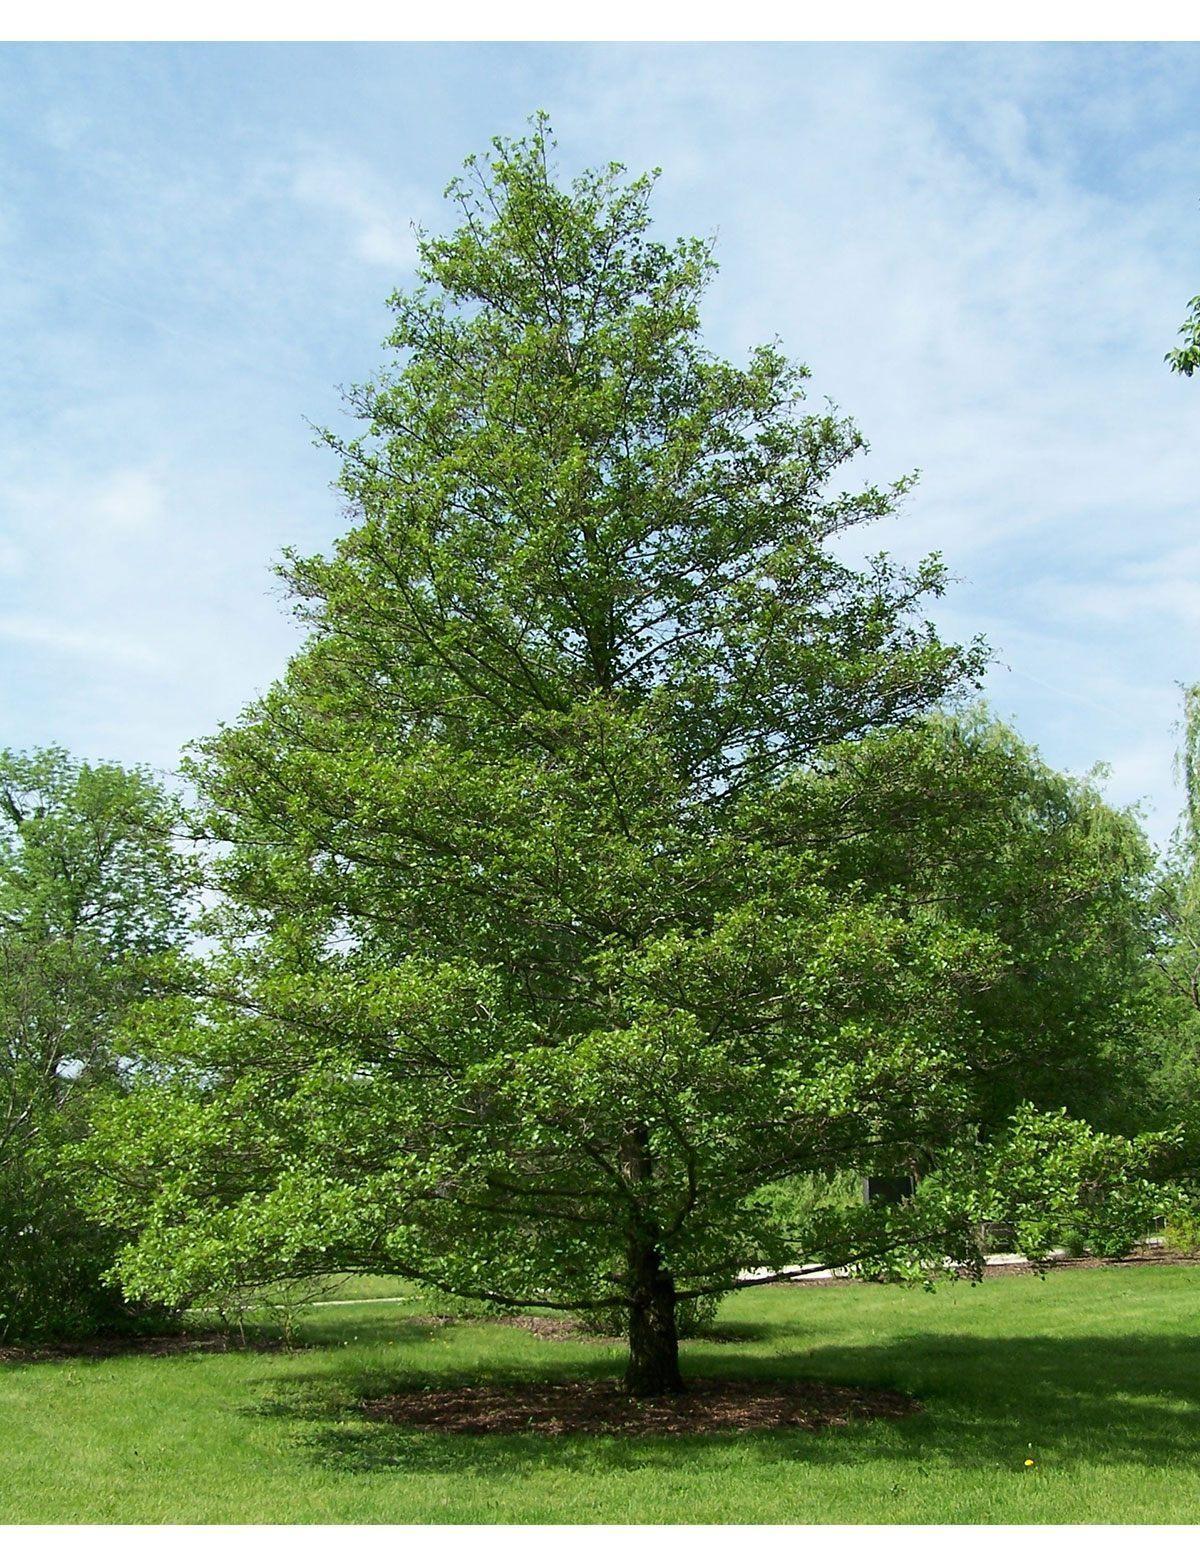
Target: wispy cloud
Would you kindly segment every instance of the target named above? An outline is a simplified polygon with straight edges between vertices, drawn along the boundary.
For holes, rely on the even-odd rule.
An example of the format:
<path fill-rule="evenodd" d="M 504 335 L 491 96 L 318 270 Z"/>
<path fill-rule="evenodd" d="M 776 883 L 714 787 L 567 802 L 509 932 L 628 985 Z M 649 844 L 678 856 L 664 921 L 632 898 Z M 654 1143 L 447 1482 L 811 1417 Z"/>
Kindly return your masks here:
<path fill-rule="evenodd" d="M 412 209 L 410 200 L 398 201 L 366 164 L 357 159 L 337 157 L 324 150 L 304 154 L 293 171 L 291 193 L 300 202 L 330 215 L 344 231 L 353 253 L 370 264 L 386 268 L 393 273 L 407 271 L 416 259 L 416 240 L 410 218 L 405 218 L 405 208 Z"/>
<path fill-rule="evenodd" d="M 901 517 L 866 540 L 912 555 L 939 548 L 961 581 L 940 616 L 960 633 L 984 626 L 999 655 L 988 687 L 1057 763 L 1084 770 L 1096 758 L 1112 761 L 1109 794 L 1123 802 L 1148 796 L 1158 830 L 1176 805 L 1169 760 L 1178 683 L 1200 676 L 1200 550 L 1180 546 L 1200 521 L 1200 394 L 1165 371 L 1162 359 L 1200 270 L 1200 127 L 1189 110 L 1200 74 L 1194 50 L 992 49 L 796 50 L 768 71 L 757 50 L 691 51 L 685 72 L 670 53 L 647 54 L 621 74 L 600 54 L 580 61 L 581 89 L 566 120 L 572 153 L 596 138 L 598 119 L 629 163 L 661 162 L 668 219 L 677 228 L 719 228 L 716 327 L 727 351 L 775 335 L 813 367 L 815 392 L 829 394 L 856 416 L 874 445 L 863 469 L 881 478 L 920 466 L 923 480 Z"/>
<path fill-rule="evenodd" d="M 142 530 L 160 521 L 165 513 L 166 497 L 162 483 L 149 470 L 133 468 L 115 471 L 99 485 L 94 498 L 94 512 L 101 521 L 116 530 L 124 532 Z"/>
<path fill-rule="evenodd" d="M 21 646 L 51 653 L 71 661 L 82 661 L 90 665 L 102 663 L 116 669 L 154 670 L 160 661 L 151 646 L 117 633 L 74 628 L 44 616 L 0 615 L 0 637 Z"/>
<path fill-rule="evenodd" d="M 1200 387 L 1170 376 L 1161 362 L 1200 276 L 1200 50 L 1168 47 L 373 47 L 365 48 L 27 50 L 0 56 L 0 332 L 0 656 L 9 668 L 5 742 L 51 739 L 162 763 L 275 676 L 294 640 L 267 567 L 284 542 L 322 547 L 346 522 L 303 418 L 336 419 L 335 385 L 370 374 L 388 324 L 383 298 L 412 271 L 415 218 L 435 228 L 445 220 L 436 195 L 464 157 L 544 105 L 558 127 L 565 170 L 617 156 L 634 168 L 662 165 L 658 215 L 664 232 L 716 233 L 721 269 L 705 317 L 711 345 L 733 356 L 772 336 L 812 366 L 814 398 L 829 395 L 858 418 L 874 445 L 862 472 L 884 478 L 920 466 L 923 480 L 902 516 L 866 539 L 912 557 L 936 546 L 961 581 L 938 611 L 948 633 L 986 632 L 998 652 L 988 691 L 1055 763 L 1081 770 L 1104 758 L 1115 800 L 1148 797 L 1156 831 L 1167 833 L 1176 797 L 1170 762 L 1179 683 L 1200 677 Z"/>

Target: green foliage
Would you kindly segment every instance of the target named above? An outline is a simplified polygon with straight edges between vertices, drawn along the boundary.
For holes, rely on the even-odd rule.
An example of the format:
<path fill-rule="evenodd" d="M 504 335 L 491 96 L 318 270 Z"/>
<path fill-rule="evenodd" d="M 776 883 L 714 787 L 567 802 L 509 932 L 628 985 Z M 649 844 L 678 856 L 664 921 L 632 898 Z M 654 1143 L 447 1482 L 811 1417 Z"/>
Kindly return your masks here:
<path fill-rule="evenodd" d="M 862 1202 L 862 1177 L 851 1170 L 838 1173 L 794 1175 L 756 1189 L 751 1198 L 752 1203 L 766 1212 L 771 1222 L 781 1228 L 799 1230 L 809 1228 L 816 1217 L 831 1210 L 851 1209 Z"/>
<path fill-rule="evenodd" d="M 112 1234 L 83 1216 L 61 1156 L 83 1133 L 85 1113 L 78 1096 L 69 1104 L 50 1095 L 31 1078 L 7 1079 L 8 1128 L 0 1141 L 0 1342 L 77 1335 L 121 1324 L 129 1314 L 118 1289 L 103 1280 L 117 1245 Z M 7 997 L 13 989 L 13 949 L 0 947 L 0 988 Z M 62 960 L 56 969 L 39 969 L 39 982 L 63 981 Z M 56 984 L 56 1001 L 63 1002 L 63 984 Z M 4 1002 L 5 1018 L 10 1017 L 11 1004 Z M 19 973 L 28 980 L 28 968 Z"/>
<path fill-rule="evenodd" d="M 1200 1258 L 1200 1209 L 1183 1206 L 1173 1211 L 1164 1224 L 1162 1235 L 1165 1247 L 1169 1252 L 1191 1259 Z"/>
<path fill-rule="evenodd" d="M 108 764 L 75 763 L 59 748 L 26 753 L 0 752 L 0 927 L 25 939 L 70 939 L 74 945 L 95 950 L 98 964 L 116 974 L 128 955 L 148 956 L 172 944 L 181 932 L 184 908 L 180 890 L 188 868 L 171 841 L 179 810 L 147 771 Z"/>
<path fill-rule="evenodd" d="M 1027 1105 L 1015 1112 L 1006 1132 L 990 1140 L 943 1147 L 932 1170 L 918 1181 L 914 1196 L 896 1204 L 829 1205 L 813 1214 L 806 1250 L 823 1252 L 826 1266 L 855 1266 L 862 1277 L 903 1279 L 928 1285 L 951 1268 L 980 1277 L 984 1266 L 979 1231 L 988 1224 L 1005 1224 L 1013 1230 L 1013 1246 L 1033 1263 L 1043 1263 L 1056 1248 L 1075 1244 L 1105 1258 L 1125 1255 L 1144 1239 L 1157 1221 L 1179 1204 L 1178 1191 L 1162 1183 L 1174 1144 L 1169 1134 L 1142 1134 L 1135 1138 L 1102 1133 L 1062 1111 L 1046 1112 Z"/>
<path fill-rule="evenodd" d="M 127 1322 L 132 1313 L 116 1287 L 105 1279 L 122 1233 L 104 1228 L 82 1212 L 80 1183 L 88 1165 L 87 1121 L 95 1102 L 122 1093 L 122 1060 L 114 1040 L 124 1013 L 147 994 L 151 961 L 178 941 L 182 931 L 188 868 L 170 841 L 177 810 L 147 775 L 110 765 L 77 765 L 59 750 L 0 755 L 0 1138 L 0 1340 L 76 1334 Z"/>
<path fill-rule="evenodd" d="M 845 893 L 857 886 L 893 914 L 913 921 L 930 917 L 968 928 L 990 946 L 992 963 L 986 980 L 962 986 L 960 998 L 979 1026 L 972 1085 L 974 1118 L 985 1132 L 997 1131 L 1023 1103 L 1071 1111 L 1111 1130 L 1135 1130 L 1148 1125 L 1145 1099 L 1150 1065 L 1144 1036 L 1156 1018 L 1158 995 L 1146 954 L 1154 942 L 1152 894 L 1153 854 L 1134 815 L 1108 807 L 1093 784 L 1055 772 L 1009 728 L 977 709 L 923 721 L 831 752 L 782 787 L 794 831 L 822 852 L 824 877 Z"/>
<path fill-rule="evenodd" d="M 1182 738 L 1176 764 L 1184 786 L 1184 810 L 1167 855 L 1158 872 L 1152 893 L 1154 970 L 1158 983 L 1158 1005 L 1154 1020 L 1146 1025 L 1147 1051 L 1154 1061 L 1146 1097 L 1150 1112 L 1161 1124 L 1178 1124 L 1183 1130 L 1174 1168 L 1181 1180 L 1196 1185 L 1200 1163 L 1200 685 L 1184 689 Z"/>
<path fill-rule="evenodd" d="M 1168 1134 L 1143 1134 L 1134 1139 L 1098 1133 L 1063 1113 L 1037 1114 L 1027 1108 L 1017 1118 L 1014 1131 L 984 1161 L 984 1176 L 977 1182 L 978 1210 L 983 1218 L 1003 1220 L 1015 1227 L 1017 1248 L 1034 1262 L 1043 1259 L 1058 1245 L 1076 1245 L 1101 1258 L 1126 1256 L 1177 1202 L 1177 1191 L 1163 1184 L 1161 1170 L 1174 1144 Z M 949 1169 L 946 1185 L 955 1191 L 955 1172 Z"/>
<path fill-rule="evenodd" d="M 1172 370 L 1190 378 L 1200 365 L 1200 295 L 1190 301 L 1188 315 L 1178 333 L 1184 340 L 1183 346 L 1173 349 L 1166 354 L 1166 359 Z"/>
<path fill-rule="evenodd" d="M 387 1272 L 480 1300 L 646 1317 L 666 1337 L 676 1302 L 706 1300 L 747 1269 L 836 1254 L 903 1266 L 971 1255 L 965 1221 L 893 1229 L 878 1212 L 816 1207 L 794 1226 L 762 1188 L 782 1179 L 928 1166 L 995 1134 L 1024 1097 L 1072 1104 L 1122 1039 L 1127 920 L 1142 857 L 1132 827 L 987 726 L 911 725 L 976 681 L 984 652 L 943 644 L 922 614 L 945 583 L 941 563 L 849 562 L 848 532 L 890 514 L 909 486 L 849 487 L 862 436 L 843 417 L 805 405 L 805 373 L 770 345 L 739 368 L 703 350 L 697 311 L 713 263 L 706 245 L 652 236 L 648 178 L 625 182 L 615 166 L 556 185 L 542 122 L 450 186 L 462 225 L 421 242 L 420 288 L 394 298 L 393 360 L 352 398 L 365 431 L 339 448 L 355 525 L 327 557 L 290 557 L 285 572 L 309 635 L 281 682 L 194 757 L 221 898 L 207 925 L 217 949 L 188 991 L 144 1014 L 137 1041 L 157 1070 L 96 1128 L 108 1175 L 95 1197 L 103 1217 L 142 1230 L 119 1264 L 128 1291 L 167 1303 L 346 1268 Z"/>

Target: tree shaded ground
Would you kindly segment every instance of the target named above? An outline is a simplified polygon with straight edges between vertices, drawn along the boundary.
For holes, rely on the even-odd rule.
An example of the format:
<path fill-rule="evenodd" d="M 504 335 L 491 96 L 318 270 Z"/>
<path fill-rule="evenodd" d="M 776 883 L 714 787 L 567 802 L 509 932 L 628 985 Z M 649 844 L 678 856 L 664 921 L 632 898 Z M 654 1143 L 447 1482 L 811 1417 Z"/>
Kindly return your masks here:
<path fill-rule="evenodd" d="M 926 1410 L 915 1417 L 823 1431 L 781 1431 L 706 1439 L 439 1435 L 369 1420 L 361 1402 L 416 1385 L 602 1377 L 619 1372 L 620 1346 L 583 1338 L 546 1338 L 517 1327 L 430 1318 L 427 1300 L 389 1306 L 376 1299 L 306 1313 L 297 1351 L 135 1355 L 0 1366 L 0 1521 L 203 1522 L 657 1521 L 720 1522 L 1193 1522 L 1200 1519 L 1200 1350 L 1196 1346 L 1200 1269 L 1114 1267 L 948 1287 L 934 1295 L 877 1286 L 760 1289 L 731 1299 L 719 1317 L 720 1340 L 685 1344 L 685 1368 L 694 1375 L 802 1379 L 897 1389 L 920 1398 Z"/>

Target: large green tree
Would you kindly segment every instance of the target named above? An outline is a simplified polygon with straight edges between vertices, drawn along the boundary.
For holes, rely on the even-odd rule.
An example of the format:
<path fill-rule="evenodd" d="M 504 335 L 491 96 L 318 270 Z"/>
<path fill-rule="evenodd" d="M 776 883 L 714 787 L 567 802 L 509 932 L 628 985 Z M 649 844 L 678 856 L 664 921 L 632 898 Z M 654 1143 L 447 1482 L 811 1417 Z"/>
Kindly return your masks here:
<path fill-rule="evenodd" d="M 86 1138 L 90 1108 L 98 1097 L 121 1089 L 122 1060 L 115 1038 L 126 1011 L 147 997 L 150 962 L 181 941 L 190 869 L 171 838 L 179 810 L 147 773 L 106 764 L 79 764 L 54 748 L 27 754 L 0 752 L 0 1340 L 88 1330 L 121 1320 L 126 1310 L 119 1289 L 103 1277 L 117 1249 L 114 1234 L 82 1215 L 77 1173 L 67 1164 L 67 1152 Z"/>
<path fill-rule="evenodd" d="M 981 1060 L 997 1069 L 1054 1053 L 1054 1026 L 1031 1041 L 988 1008 L 1010 958 L 1003 936 L 938 893 L 905 894 L 900 862 L 855 864 L 836 817 L 871 811 L 861 788 L 837 800 L 821 776 L 846 774 L 856 751 L 972 685 L 983 653 L 942 643 L 922 613 L 945 579 L 936 558 L 908 570 L 882 556 L 855 563 L 855 528 L 888 516 L 908 486 L 854 486 L 861 436 L 843 417 L 805 405 L 805 373 L 770 346 L 738 368 L 703 349 L 697 307 L 714 262 L 704 243 L 661 243 L 650 229 L 651 178 L 626 181 L 616 166 L 557 184 L 544 123 L 523 141 L 499 143 L 449 188 L 460 222 L 448 236 L 421 239 L 421 286 L 397 297 L 388 367 L 351 396 L 363 434 L 338 446 L 354 526 L 327 557 L 291 557 L 284 568 L 309 636 L 280 683 L 196 755 L 222 901 L 209 926 L 220 947 L 190 988 L 145 1013 L 140 1041 L 163 1060 L 158 1082 L 135 1092 L 106 1128 L 109 1217 L 138 1206 L 143 1232 L 122 1263 L 131 1290 L 173 1300 L 227 1284 L 351 1268 L 393 1273 L 498 1303 L 625 1312 L 633 1391 L 677 1388 L 676 1306 L 794 1257 L 799 1232 L 783 1228 L 757 1189 L 784 1174 L 891 1168 L 970 1147 L 1004 1090 L 980 1091 Z M 852 1219 L 808 1238 L 810 1254 L 845 1257 L 865 1241 L 880 1259 L 901 1236 Z M 919 1235 L 928 1254 L 964 1254 L 966 1213 Z"/>
<path fill-rule="evenodd" d="M 1145 1095 L 1153 1060 L 1146 1035 L 1158 1022 L 1161 999 L 1151 954 L 1156 942 L 1155 856 L 1135 815 L 1106 805 L 1094 781 L 1057 773 L 1011 730 L 981 707 L 921 721 L 834 749 L 798 775 L 792 791 L 797 822 L 824 860 L 826 876 L 848 893 L 855 884 L 900 917 L 939 912 L 989 938 L 1003 957 L 992 979 L 963 995 L 987 1042 L 974 1059 L 976 1116 L 982 1130 L 994 1134 L 1022 1103 L 1049 1109 L 1064 1107 L 1110 1130 L 1137 1130 L 1150 1124 Z"/>

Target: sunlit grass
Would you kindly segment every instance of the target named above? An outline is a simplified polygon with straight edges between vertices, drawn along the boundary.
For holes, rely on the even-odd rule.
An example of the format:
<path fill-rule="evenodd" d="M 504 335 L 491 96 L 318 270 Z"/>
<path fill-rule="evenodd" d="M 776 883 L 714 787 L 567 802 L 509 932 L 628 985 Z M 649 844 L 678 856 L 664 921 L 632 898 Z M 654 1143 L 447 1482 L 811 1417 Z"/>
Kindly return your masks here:
<path fill-rule="evenodd" d="M 298 1351 L 110 1358 L 0 1367 L 0 1522 L 598 1522 L 1193 1522 L 1200 1518 L 1200 1352 L 1195 1339 L 1200 1268 L 1075 1270 L 1048 1278 L 1008 1277 L 928 1294 L 876 1286 L 755 1290 L 727 1303 L 719 1322 L 730 1341 L 688 1343 L 685 1364 L 693 1373 L 785 1375 L 900 1388 L 922 1398 L 926 1411 L 912 1419 L 820 1433 L 776 1432 L 709 1440 L 437 1436 L 363 1420 L 357 1405 L 400 1384 L 602 1374 L 618 1369 L 619 1350 L 593 1341 L 547 1342 L 517 1330 L 466 1322 L 431 1326 L 428 1300 L 313 1309 L 301 1320 Z M 357 1281 L 337 1298 L 398 1292 L 393 1280 Z"/>

